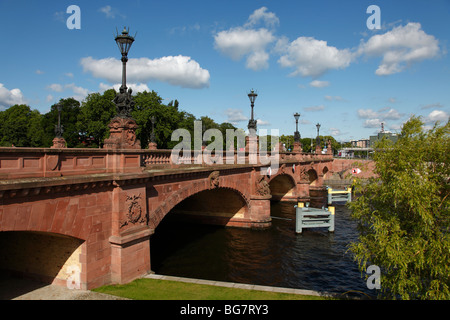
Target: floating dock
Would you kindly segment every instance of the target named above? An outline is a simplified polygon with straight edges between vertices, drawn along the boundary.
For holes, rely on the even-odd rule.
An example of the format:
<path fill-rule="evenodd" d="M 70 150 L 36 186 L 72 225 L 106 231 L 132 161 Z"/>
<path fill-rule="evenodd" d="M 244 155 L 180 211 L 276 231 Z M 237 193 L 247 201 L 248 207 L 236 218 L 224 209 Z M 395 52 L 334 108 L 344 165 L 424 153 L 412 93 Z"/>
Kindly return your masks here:
<path fill-rule="evenodd" d="M 335 208 L 331 206 L 322 209 L 316 208 L 305 207 L 303 203 L 299 203 L 295 206 L 296 210 L 296 233 L 302 233 L 303 229 L 308 228 L 328 228 L 328 232 L 334 232 L 335 220 Z"/>
<path fill-rule="evenodd" d="M 349 187 L 345 190 L 333 190 L 332 188 L 328 187 L 327 186 L 328 192 L 328 205 L 330 205 L 336 202 L 351 202 L 352 200 L 352 189 L 353 188 Z"/>

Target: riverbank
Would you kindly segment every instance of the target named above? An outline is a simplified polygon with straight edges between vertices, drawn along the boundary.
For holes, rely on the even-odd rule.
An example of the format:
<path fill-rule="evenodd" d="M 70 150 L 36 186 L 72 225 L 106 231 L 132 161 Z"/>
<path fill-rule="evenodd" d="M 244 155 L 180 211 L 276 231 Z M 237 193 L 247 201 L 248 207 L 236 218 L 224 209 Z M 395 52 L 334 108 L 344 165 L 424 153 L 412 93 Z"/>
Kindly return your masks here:
<path fill-rule="evenodd" d="M 331 299 L 328 295 L 314 291 L 297 289 L 255 285 L 238 283 L 206 280 L 162 275 L 151 274 L 124 285 L 113 285 L 105 286 L 92 290 L 95 292 L 118 296 L 129 299 L 138 300 L 320 300 Z"/>

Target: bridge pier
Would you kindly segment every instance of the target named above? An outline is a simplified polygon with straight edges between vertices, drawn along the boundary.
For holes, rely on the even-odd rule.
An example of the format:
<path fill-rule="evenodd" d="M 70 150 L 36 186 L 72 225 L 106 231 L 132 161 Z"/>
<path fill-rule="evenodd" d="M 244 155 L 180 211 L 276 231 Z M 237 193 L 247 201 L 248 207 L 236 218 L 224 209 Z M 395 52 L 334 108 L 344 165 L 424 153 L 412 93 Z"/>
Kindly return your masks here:
<path fill-rule="evenodd" d="M 266 228 L 271 226 L 270 209 L 270 202 L 271 196 L 270 195 L 266 196 L 252 196 L 250 199 L 250 208 L 249 221 L 245 224 L 241 227 L 260 228 Z"/>
<path fill-rule="evenodd" d="M 150 235 L 154 233 L 154 230 L 147 227 L 138 227 L 129 230 L 125 233 L 118 236 L 112 236 L 108 239 L 111 245 L 111 282 L 120 284 L 129 282 L 151 271 L 150 256 Z"/>

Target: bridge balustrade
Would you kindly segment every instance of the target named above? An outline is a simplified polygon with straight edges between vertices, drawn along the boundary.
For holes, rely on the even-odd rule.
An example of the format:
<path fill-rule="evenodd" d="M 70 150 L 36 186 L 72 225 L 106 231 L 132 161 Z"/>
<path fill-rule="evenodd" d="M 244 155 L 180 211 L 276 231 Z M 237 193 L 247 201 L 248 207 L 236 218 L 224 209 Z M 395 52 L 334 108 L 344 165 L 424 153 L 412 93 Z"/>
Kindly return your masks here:
<path fill-rule="evenodd" d="M 159 167 L 165 167 L 169 168 L 187 165 L 254 165 L 261 166 L 273 164 L 269 151 L 265 159 L 259 156 L 245 152 L 214 152 L 209 156 L 205 156 L 204 152 L 196 151 L 186 152 L 179 157 L 175 157 L 171 150 L 118 150 L 67 148 L 63 149 L 43 148 L 0 148 L 0 179 L 7 179 L 47 177 L 70 176 L 77 175 L 126 172 L 140 172 L 144 169 L 149 169 Z M 324 154 L 314 154 L 291 152 L 279 152 L 278 163 L 290 163 L 307 162 L 323 160 L 332 160 L 332 156 Z"/>

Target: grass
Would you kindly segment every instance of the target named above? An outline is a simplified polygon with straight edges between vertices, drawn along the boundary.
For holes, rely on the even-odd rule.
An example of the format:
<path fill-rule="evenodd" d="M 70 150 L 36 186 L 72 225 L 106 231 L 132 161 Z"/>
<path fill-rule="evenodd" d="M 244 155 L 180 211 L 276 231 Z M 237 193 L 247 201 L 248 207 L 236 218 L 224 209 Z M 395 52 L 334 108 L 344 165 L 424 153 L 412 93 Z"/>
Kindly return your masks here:
<path fill-rule="evenodd" d="M 113 295 L 135 300 L 325 300 L 330 298 L 314 296 L 262 291 L 233 288 L 191 283 L 180 282 L 176 281 L 152 279 L 137 279 L 127 284 L 103 286 L 92 290 L 98 292 Z"/>

